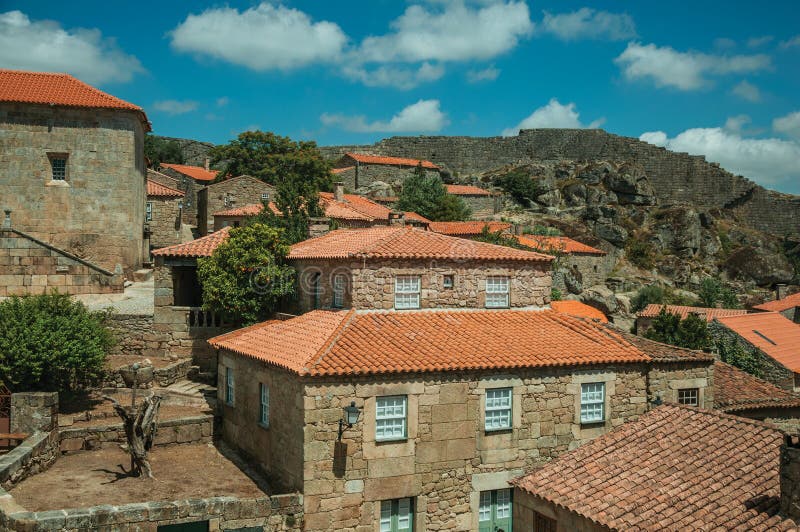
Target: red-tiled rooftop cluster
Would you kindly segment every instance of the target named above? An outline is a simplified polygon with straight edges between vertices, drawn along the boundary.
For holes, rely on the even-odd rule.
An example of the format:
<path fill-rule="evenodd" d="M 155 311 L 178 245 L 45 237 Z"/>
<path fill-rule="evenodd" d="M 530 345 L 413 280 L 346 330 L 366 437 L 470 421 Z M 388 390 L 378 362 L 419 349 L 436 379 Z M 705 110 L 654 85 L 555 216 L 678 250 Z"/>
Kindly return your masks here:
<path fill-rule="evenodd" d="M 348 152 L 345 155 L 363 164 L 372 164 L 385 165 L 402 166 L 415 167 L 421 164 L 423 168 L 438 170 L 440 167 L 429 161 L 407 158 L 372 155 Z"/>
<path fill-rule="evenodd" d="M 608 323 L 608 319 L 602 311 L 579 301 L 567 300 L 563 300 L 561 301 L 552 301 L 550 304 L 555 311 L 575 317 L 584 318 L 598 321 L 602 323 Z"/>
<path fill-rule="evenodd" d="M 506 231 L 510 229 L 512 225 L 511 223 L 490 221 L 452 221 L 448 222 L 430 222 L 429 229 L 437 233 L 456 236 L 477 236 L 481 234 L 486 227 L 489 232 L 495 233 L 501 231 Z"/>
<path fill-rule="evenodd" d="M 447 184 L 445 186 L 447 193 L 454 195 L 473 196 L 492 196 L 491 192 L 476 186 L 468 185 Z"/>
<path fill-rule="evenodd" d="M 211 256 L 214 250 L 223 242 L 228 238 L 230 229 L 228 226 L 218 231 L 192 241 L 163 248 L 155 250 L 151 253 L 155 256 L 196 258 Z"/>
<path fill-rule="evenodd" d="M 218 170 L 206 170 L 205 168 L 198 166 L 185 165 L 168 163 L 161 163 L 162 167 L 171 169 L 177 172 L 199 181 L 214 181 L 218 174 Z"/>
<path fill-rule="evenodd" d="M 714 398 L 715 408 L 727 412 L 735 412 L 743 410 L 749 410 L 769 408 L 795 408 L 800 407 L 800 395 L 778 387 L 771 383 L 756 377 L 731 365 L 717 360 L 714 365 Z"/>
<path fill-rule="evenodd" d="M 800 292 L 780 299 L 764 303 L 752 308 L 765 311 L 776 311 L 780 312 L 791 309 L 796 307 L 800 307 Z"/>
<path fill-rule="evenodd" d="M 184 192 L 167 186 L 147 178 L 146 184 L 147 196 L 158 197 L 172 197 L 172 198 L 185 196 Z"/>
<path fill-rule="evenodd" d="M 733 309 L 711 308 L 686 306 L 655 304 L 648 304 L 644 309 L 637 314 L 638 317 L 657 317 L 665 306 L 667 312 L 678 316 L 683 320 L 690 314 L 695 314 L 709 322 L 716 318 L 728 316 L 746 315 L 748 311 L 741 309 Z"/>
<path fill-rule="evenodd" d="M 547 252 L 559 252 L 567 254 L 578 253 L 596 255 L 606 255 L 605 251 L 598 249 L 565 236 L 520 235 L 514 236 L 520 244 L 536 249 Z"/>
<path fill-rule="evenodd" d="M 751 314 L 737 316 L 717 317 L 716 321 L 732 331 L 782 365 L 794 372 L 800 372 L 800 325 L 793 322 L 777 312 L 759 312 Z"/>

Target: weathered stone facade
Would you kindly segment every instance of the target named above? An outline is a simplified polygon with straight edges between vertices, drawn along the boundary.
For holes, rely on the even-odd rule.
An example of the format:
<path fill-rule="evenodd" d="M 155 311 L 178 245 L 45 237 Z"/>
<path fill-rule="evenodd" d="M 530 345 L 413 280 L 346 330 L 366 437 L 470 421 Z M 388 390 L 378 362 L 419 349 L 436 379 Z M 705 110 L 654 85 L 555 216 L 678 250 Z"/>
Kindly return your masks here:
<path fill-rule="evenodd" d="M 616 264 L 618 253 L 610 253 L 603 255 L 573 252 L 559 256 L 553 265 L 553 286 L 561 291 L 578 294 L 585 288 L 597 285 L 604 285 L 609 274 Z M 580 276 L 573 275 L 575 270 L 579 272 Z"/>
<path fill-rule="evenodd" d="M 484 219 L 491 219 L 493 215 L 499 212 L 502 207 L 502 197 L 496 194 L 486 195 L 476 195 L 458 194 L 458 197 L 464 201 L 471 211 L 471 218 L 479 220 Z"/>
<path fill-rule="evenodd" d="M 199 190 L 197 194 L 198 230 L 200 237 L 215 230 L 215 221 L 212 213 L 244 206 L 250 204 L 260 204 L 263 200 L 270 201 L 274 200 L 275 188 L 261 180 L 247 175 L 243 175 L 216 183 L 211 184 Z"/>
<path fill-rule="evenodd" d="M 181 243 L 183 239 L 181 229 L 182 224 L 181 220 L 182 198 L 169 198 L 154 196 L 148 196 L 147 201 L 151 206 L 151 218 L 147 223 L 150 229 L 149 242 L 149 251 Z"/>
<path fill-rule="evenodd" d="M 350 157 L 344 156 L 335 163 L 335 168 L 347 168 L 347 170 L 336 174 L 337 180 L 342 181 L 347 189 L 354 192 L 362 187 L 368 187 L 375 182 L 384 182 L 396 187 L 402 187 L 402 183 L 417 169 L 413 166 L 382 164 L 367 164 L 356 161 Z M 440 175 L 439 170 L 424 168 L 425 175 Z"/>
<path fill-rule="evenodd" d="M 145 168 L 143 147 L 145 127 L 140 113 L 126 110 L 84 109 L 0 102 L 0 188 L 1 208 L 13 210 L 16 225 L 21 231 L 110 271 L 119 266 L 128 273 L 140 267 L 143 259 L 143 232 L 145 193 Z M 53 180 L 50 159 L 53 155 L 66 159 L 66 180 Z"/>
<path fill-rule="evenodd" d="M 192 178 L 170 168 L 164 167 L 160 167 L 158 171 L 176 180 L 178 189 L 184 192 L 182 215 L 182 223 L 190 225 L 197 226 L 198 220 L 198 193 L 205 185 L 205 183 L 196 181 Z"/>
<path fill-rule="evenodd" d="M 655 362 L 651 364 L 647 377 L 648 401 L 653 402 L 678 403 L 678 390 L 696 388 L 698 392 L 698 407 L 709 409 L 714 408 L 714 365 L 708 361 L 698 361 L 696 362 Z"/>
<path fill-rule="evenodd" d="M 509 295 L 510 307 L 540 307 L 549 304 L 551 291 L 550 265 L 546 262 L 460 261 L 431 260 L 427 265 L 421 265 L 419 260 L 371 260 L 367 262 L 323 260 L 303 261 L 296 260 L 292 262 L 298 273 L 297 307 L 301 313 L 316 308 L 333 308 L 333 282 L 336 275 L 343 275 L 346 281 L 342 308 L 367 309 L 394 309 L 394 280 L 397 275 L 420 275 L 420 308 L 485 308 L 486 278 L 493 276 L 506 276 L 510 278 Z M 444 276 L 452 276 L 453 288 L 444 288 Z M 472 242 L 463 238 L 463 246 L 469 246 Z"/>
<path fill-rule="evenodd" d="M 518 488 L 514 488 L 513 498 L 513 532 L 519 532 L 535 530 L 549 530 L 553 532 L 607 532 L 609 529 L 577 514 Z"/>

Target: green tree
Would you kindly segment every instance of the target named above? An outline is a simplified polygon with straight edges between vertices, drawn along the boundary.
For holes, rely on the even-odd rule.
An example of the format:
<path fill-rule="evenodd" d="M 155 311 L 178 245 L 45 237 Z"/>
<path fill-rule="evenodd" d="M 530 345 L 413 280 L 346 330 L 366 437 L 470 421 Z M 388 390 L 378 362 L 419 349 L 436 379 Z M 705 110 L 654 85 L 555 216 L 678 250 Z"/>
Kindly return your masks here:
<path fill-rule="evenodd" d="M 216 312 L 237 323 L 250 324 L 264 320 L 275 310 L 282 297 L 294 291 L 294 269 L 284 263 L 290 248 L 283 239 L 282 230 L 259 223 L 251 223 L 244 227 L 230 229 L 229 238 L 217 247 L 211 257 L 198 259 L 198 276 L 203 292 L 203 309 Z"/>
<path fill-rule="evenodd" d="M 428 176 L 420 164 L 409 177 L 404 181 L 402 190 L 394 208 L 403 211 L 413 211 L 433 221 L 446 221 L 467 220 L 471 214 L 470 209 L 460 197 L 448 194 L 440 177 L 435 175 Z"/>
<path fill-rule="evenodd" d="M 725 285 L 717 278 L 707 277 L 701 283 L 700 289 L 698 293 L 700 304 L 705 307 L 715 307 L 719 302 L 725 308 L 739 308 L 739 303 L 734 292 L 729 287 Z"/>
<path fill-rule="evenodd" d="M 638 311 L 643 309 L 650 304 L 659 304 L 666 303 L 665 296 L 665 292 L 663 287 L 659 285 L 646 285 L 640 289 L 633 298 L 631 302 L 633 311 Z"/>
<path fill-rule="evenodd" d="M 733 340 L 720 339 L 716 341 L 716 348 L 721 360 L 753 375 L 760 378 L 763 374 L 762 368 L 757 353 L 752 349 L 746 349 L 740 342 Z"/>
<path fill-rule="evenodd" d="M 52 391 L 67 392 L 83 389 L 96 383 L 101 379 L 106 356 L 114 343 L 114 336 L 107 327 L 108 312 L 90 312 L 82 303 L 74 301 L 67 295 L 53 292 L 51 294 L 10 298 L 0 302 L 0 378 L 14 391 Z"/>
<path fill-rule="evenodd" d="M 169 140 L 150 134 L 146 134 L 144 141 L 144 153 L 152 168 L 156 168 L 162 163 L 184 164 L 185 160 L 180 143 L 174 140 Z"/>
<path fill-rule="evenodd" d="M 666 306 L 663 306 L 657 317 L 653 319 L 651 326 L 645 333 L 644 336 L 649 339 L 672 345 L 678 345 L 678 332 L 680 321 L 680 317 L 667 311 Z"/>
<path fill-rule="evenodd" d="M 502 189 L 507 193 L 518 203 L 527 208 L 543 191 L 536 181 L 534 181 L 528 173 L 522 169 L 518 169 L 499 176 L 495 178 L 494 184 Z"/>
<path fill-rule="evenodd" d="M 646 331 L 644 336 L 650 339 L 675 346 L 691 349 L 702 350 L 709 348 L 711 343 L 705 320 L 692 313 L 682 320 L 678 315 L 668 312 L 663 306 L 657 317 L 653 320 L 651 328 Z"/>

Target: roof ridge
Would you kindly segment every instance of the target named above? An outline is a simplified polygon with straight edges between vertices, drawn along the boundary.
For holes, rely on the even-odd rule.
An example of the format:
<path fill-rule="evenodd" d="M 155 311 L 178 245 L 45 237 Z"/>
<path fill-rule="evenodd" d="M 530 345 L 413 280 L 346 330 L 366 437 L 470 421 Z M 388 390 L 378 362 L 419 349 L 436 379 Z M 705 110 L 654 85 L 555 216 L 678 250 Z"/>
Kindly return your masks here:
<path fill-rule="evenodd" d="M 311 373 L 311 369 L 315 367 L 327 353 L 329 353 L 347 327 L 351 323 L 355 316 L 355 309 L 350 309 L 342 319 L 338 326 L 334 329 L 324 343 L 317 351 L 312 358 L 307 361 L 304 367 L 305 373 L 307 374 Z M 313 363 L 309 364 L 313 357 Z"/>
<path fill-rule="evenodd" d="M 167 189 L 170 191 L 178 193 L 181 195 L 185 195 L 186 194 L 178 189 L 177 189 L 161 183 L 150 178 L 146 178 L 147 181 L 154 184 Z"/>
<path fill-rule="evenodd" d="M 412 227 L 399 226 L 395 227 L 387 226 L 387 235 L 368 244 L 356 253 L 356 255 L 368 255 L 378 247 L 395 239 L 398 238 L 404 234 L 404 230 L 412 230 Z"/>

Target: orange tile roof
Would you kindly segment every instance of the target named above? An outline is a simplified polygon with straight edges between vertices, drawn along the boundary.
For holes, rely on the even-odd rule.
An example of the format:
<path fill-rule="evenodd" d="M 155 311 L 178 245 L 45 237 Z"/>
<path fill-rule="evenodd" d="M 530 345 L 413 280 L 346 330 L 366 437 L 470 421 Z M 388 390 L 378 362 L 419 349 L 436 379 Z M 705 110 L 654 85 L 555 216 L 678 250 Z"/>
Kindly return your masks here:
<path fill-rule="evenodd" d="M 348 152 L 344 155 L 364 164 L 377 164 L 403 166 L 416 167 L 421 163 L 423 168 L 434 169 L 438 170 L 440 167 L 429 161 L 407 158 L 406 158 L 372 155 Z"/>
<path fill-rule="evenodd" d="M 419 214 L 415 212 L 408 211 L 404 211 L 405 219 L 408 220 L 422 222 L 429 225 L 432 221 Z"/>
<path fill-rule="evenodd" d="M 211 345 L 288 369 L 300 374 L 315 376 L 446 371 L 647 362 L 650 358 L 610 329 L 552 311 L 508 310 L 350 311 L 316 310 L 286 321 L 267 322 L 209 340 Z"/>
<path fill-rule="evenodd" d="M 338 168 L 334 168 L 330 171 L 335 175 L 341 174 L 347 171 L 352 170 L 356 167 L 353 166 L 347 166 L 349 167 Z"/>
<path fill-rule="evenodd" d="M 185 192 L 167 186 L 147 178 L 146 184 L 147 196 L 168 197 L 185 197 Z"/>
<path fill-rule="evenodd" d="M 166 163 L 161 163 L 161 167 L 168 168 L 187 176 L 199 181 L 212 181 L 217 178 L 218 170 L 206 170 L 204 167 Z"/>
<path fill-rule="evenodd" d="M 564 236 L 521 235 L 514 235 L 518 242 L 526 246 L 544 251 L 557 252 L 568 254 L 577 253 L 581 253 L 597 255 L 607 255 L 605 251 L 601 250 Z"/>
<path fill-rule="evenodd" d="M 431 222 L 429 226 L 429 230 L 439 233 L 449 235 L 461 235 L 478 236 L 487 226 L 490 232 L 506 231 L 511 228 L 512 224 L 504 222 L 484 221 L 452 221 L 450 222 Z"/>
<path fill-rule="evenodd" d="M 454 195 L 479 196 L 490 196 L 493 194 L 489 191 L 479 187 L 468 185 L 463 185 L 447 184 L 445 186 L 447 193 Z"/>
<path fill-rule="evenodd" d="M 295 259 L 349 258 L 353 257 L 366 258 L 491 260 L 526 261 L 552 261 L 552 257 L 539 253 L 453 237 L 407 226 L 378 226 L 362 229 L 343 229 L 330 232 L 323 236 L 298 243 L 292 246 L 289 257 Z"/>
<path fill-rule="evenodd" d="M 750 374 L 724 362 L 716 361 L 714 365 L 714 403 L 716 408 L 725 412 L 770 408 L 800 408 L 800 395 L 784 389 Z M 783 417 L 797 417 L 791 415 Z"/>
<path fill-rule="evenodd" d="M 378 220 L 387 220 L 391 210 L 363 196 L 352 194 L 343 194 L 343 201 L 338 201 L 334 199 L 334 194 L 326 192 L 319 192 L 320 200 L 324 207 L 326 216 L 333 218 L 348 219 L 358 219 L 371 221 Z"/>
<path fill-rule="evenodd" d="M 69 107 L 113 109 L 134 111 L 138 113 L 148 132 L 150 127 L 146 116 L 142 108 L 128 102 L 115 97 L 85 83 L 66 73 L 56 73 L 36 72 L 0 69 L 0 101 L 9 102 L 64 106 Z"/>
<path fill-rule="evenodd" d="M 551 301 L 550 306 L 555 310 L 561 313 L 570 315 L 574 317 L 585 318 L 593 320 L 597 320 L 602 323 L 607 323 L 608 319 L 603 312 L 591 306 L 579 301 L 569 300 L 564 300 L 562 301 Z"/>
<path fill-rule="evenodd" d="M 186 257 L 190 258 L 209 257 L 222 242 L 226 241 L 229 235 L 230 227 L 224 227 L 218 231 L 192 241 L 163 248 L 152 251 L 153 256 L 174 257 Z"/>
<path fill-rule="evenodd" d="M 755 309 L 767 311 L 777 311 L 779 312 L 791 309 L 791 308 L 800 307 L 800 293 L 795 293 L 779 300 L 775 300 L 752 307 Z"/>
<path fill-rule="evenodd" d="M 233 217 L 246 217 L 258 215 L 263 211 L 263 204 L 249 204 L 242 206 L 215 212 L 214 211 L 213 216 L 218 217 L 228 216 Z M 275 207 L 273 202 L 270 202 L 270 206 L 273 212 L 277 212 L 277 208 Z"/>
<path fill-rule="evenodd" d="M 683 320 L 690 314 L 696 314 L 700 317 L 704 317 L 708 323 L 716 318 L 720 317 L 744 315 L 748 313 L 747 310 L 739 309 L 726 309 L 697 307 L 673 305 L 653 304 L 648 304 L 644 309 L 637 314 L 638 317 L 657 317 L 662 308 L 666 306 L 667 312 L 678 316 Z"/>
<path fill-rule="evenodd" d="M 571 451 L 565 453 L 526 476 L 513 480 L 512 484 L 527 492 L 612 530 L 794 530 L 795 523 L 778 515 L 780 489 L 779 466 L 783 433 L 765 424 L 736 416 L 677 405 L 663 405 Z"/>
<path fill-rule="evenodd" d="M 716 317 L 716 321 L 729 329 L 779 363 L 794 372 L 800 372 L 800 325 L 793 322 L 777 312 L 761 312 L 738 316 Z"/>

